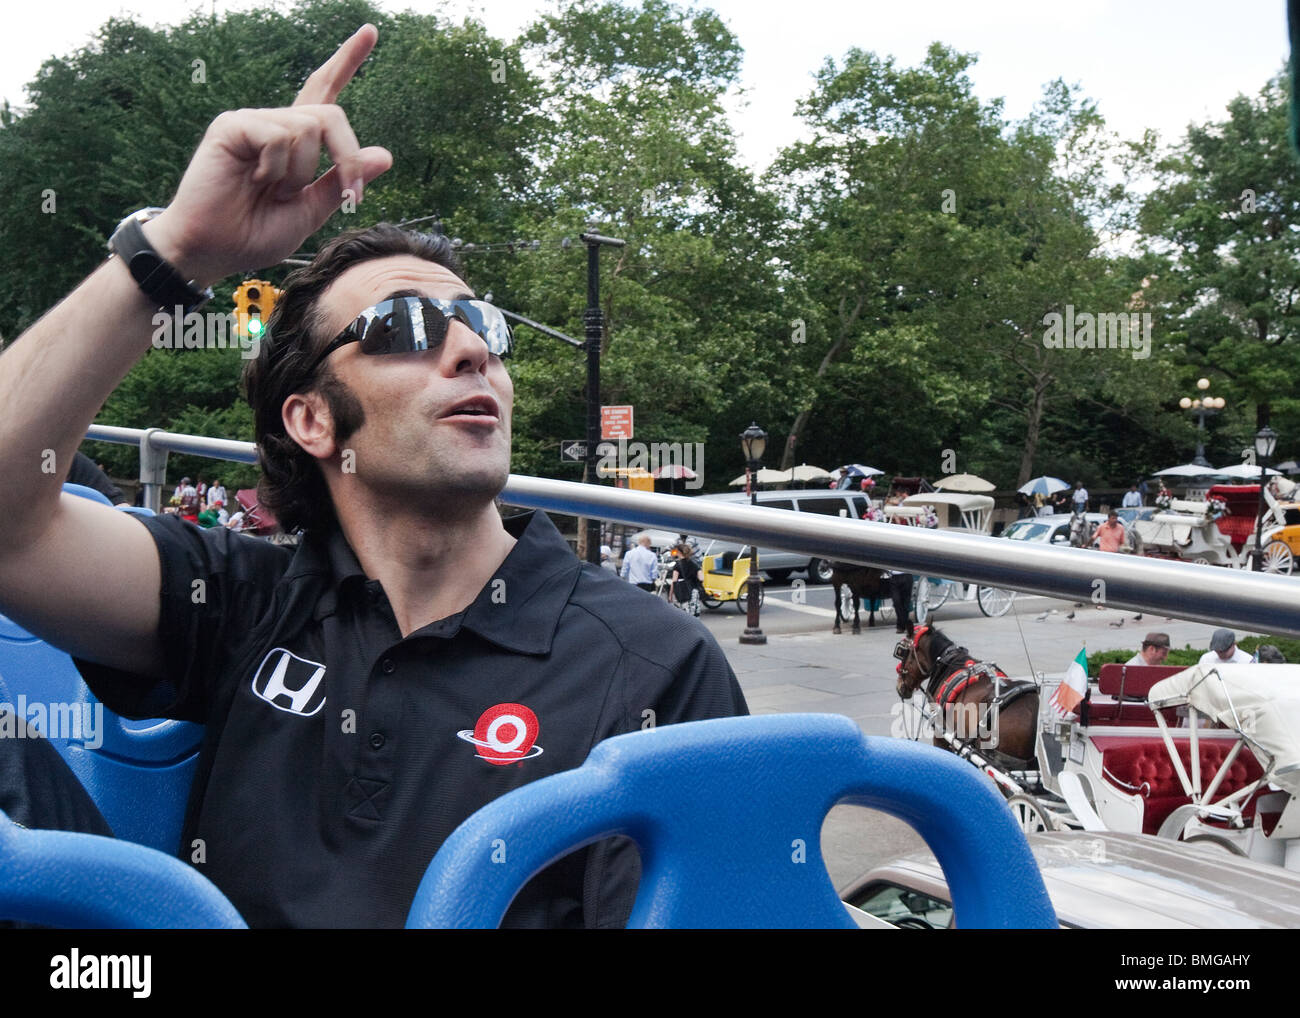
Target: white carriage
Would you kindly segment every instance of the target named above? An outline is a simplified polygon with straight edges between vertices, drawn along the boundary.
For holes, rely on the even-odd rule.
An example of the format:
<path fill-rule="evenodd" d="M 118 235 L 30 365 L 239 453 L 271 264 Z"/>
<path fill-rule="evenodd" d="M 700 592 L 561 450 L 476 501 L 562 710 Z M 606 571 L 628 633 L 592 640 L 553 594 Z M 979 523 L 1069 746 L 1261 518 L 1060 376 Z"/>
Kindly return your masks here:
<path fill-rule="evenodd" d="M 933 492 L 908 496 L 898 506 L 886 506 L 884 512 L 889 520 L 916 526 L 927 526 L 931 517 L 935 519 L 939 528 L 987 536 L 992 531 L 993 498 L 986 495 L 951 492 Z M 949 579 L 920 576 L 914 588 L 916 621 L 924 624 L 931 614 L 951 599 L 966 601 L 975 600 L 985 616 L 996 617 L 1006 614 L 1015 599 L 1015 592 L 995 587 L 963 583 Z"/>
<path fill-rule="evenodd" d="M 1171 499 L 1149 519 L 1137 519 L 1132 526 L 1142 554 L 1238 568 L 1249 568 L 1255 546 L 1258 522 L 1259 485 L 1215 485 L 1209 489 L 1205 500 Z M 1292 571 L 1294 557 L 1291 545 L 1295 544 L 1297 515 L 1289 506 L 1278 502 L 1267 488 L 1263 494 L 1267 506 L 1263 523 L 1264 571 L 1288 574 Z"/>
<path fill-rule="evenodd" d="M 1300 870 L 1300 665 L 1244 664 L 1185 668 L 1128 666 L 1104 665 L 1099 682 L 1077 719 L 1061 720 L 1051 709 L 1050 685 L 1044 689 L 1039 741 L 1040 787 L 1028 798 L 1033 807 L 1021 819 L 1028 830 L 1075 829 L 1151 834 L 1176 840 L 1211 844 L 1243 857 Z"/>

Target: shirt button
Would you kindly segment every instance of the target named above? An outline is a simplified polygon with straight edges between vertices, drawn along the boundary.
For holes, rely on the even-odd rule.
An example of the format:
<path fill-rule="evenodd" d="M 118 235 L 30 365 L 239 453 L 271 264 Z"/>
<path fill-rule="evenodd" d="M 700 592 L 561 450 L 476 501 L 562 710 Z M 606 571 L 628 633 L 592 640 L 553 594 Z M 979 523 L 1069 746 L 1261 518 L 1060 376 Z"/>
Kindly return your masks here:
<path fill-rule="evenodd" d="M 384 675 L 390 675 L 394 673 L 396 669 L 396 664 L 392 659 L 386 658 L 381 662 L 381 669 Z"/>
<path fill-rule="evenodd" d="M 384 746 L 386 739 L 383 733 L 376 731 L 371 734 L 369 741 L 371 748 L 375 750 L 379 750 Z"/>

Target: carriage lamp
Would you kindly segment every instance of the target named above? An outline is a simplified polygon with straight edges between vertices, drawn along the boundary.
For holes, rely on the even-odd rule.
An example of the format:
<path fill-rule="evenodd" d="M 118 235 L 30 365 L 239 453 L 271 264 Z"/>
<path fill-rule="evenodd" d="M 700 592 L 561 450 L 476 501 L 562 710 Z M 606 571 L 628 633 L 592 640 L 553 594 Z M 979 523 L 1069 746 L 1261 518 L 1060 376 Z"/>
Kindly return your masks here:
<path fill-rule="evenodd" d="M 1257 432 L 1254 441 L 1256 455 L 1261 467 L 1259 495 L 1257 510 L 1257 520 L 1256 543 L 1254 550 L 1253 571 L 1263 571 L 1262 531 L 1266 506 L 1265 493 L 1267 465 L 1275 450 L 1278 434 L 1266 425 Z"/>
<path fill-rule="evenodd" d="M 759 549 L 751 543 L 750 548 L 750 571 L 746 589 L 748 600 L 746 626 L 738 641 L 743 644 L 766 644 L 766 638 L 760 627 L 759 604 L 762 591 L 762 582 L 759 570 Z M 750 475 L 751 505 L 757 506 L 757 475 L 766 446 L 768 435 L 754 421 L 740 436 L 743 452 Z"/>

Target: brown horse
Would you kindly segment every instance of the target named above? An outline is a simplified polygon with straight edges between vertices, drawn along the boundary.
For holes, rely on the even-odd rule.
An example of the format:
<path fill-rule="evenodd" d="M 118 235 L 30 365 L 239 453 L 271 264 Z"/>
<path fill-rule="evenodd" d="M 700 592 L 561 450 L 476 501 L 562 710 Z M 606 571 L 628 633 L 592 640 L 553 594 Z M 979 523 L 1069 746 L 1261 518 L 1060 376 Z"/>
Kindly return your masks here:
<path fill-rule="evenodd" d="M 888 582 L 884 577 L 882 570 L 843 562 L 832 562 L 831 584 L 833 585 L 836 616 L 832 633 L 841 634 L 841 621 L 847 621 L 847 615 L 842 612 L 842 589 L 847 587 L 852 598 L 853 614 L 852 634 L 860 634 L 860 605 L 862 600 L 867 600 L 869 613 L 868 628 L 875 627 L 874 616 L 878 609 L 877 602 L 889 595 Z"/>
<path fill-rule="evenodd" d="M 992 763 L 1005 769 L 1022 769 L 1037 757 L 1035 744 L 1039 710 L 1038 688 L 1031 682 L 1012 683 L 996 665 L 977 662 L 967 651 L 930 626 L 918 626 L 912 636 L 899 640 L 893 655 L 899 659 L 897 689 L 900 699 L 909 699 L 922 684 L 928 701 L 940 709 L 944 728 L 966 744 L 977 743 L 977 752 Z M 936 734 L 934 744 L 942 748 L 955 748 L 940 734 Z"/>

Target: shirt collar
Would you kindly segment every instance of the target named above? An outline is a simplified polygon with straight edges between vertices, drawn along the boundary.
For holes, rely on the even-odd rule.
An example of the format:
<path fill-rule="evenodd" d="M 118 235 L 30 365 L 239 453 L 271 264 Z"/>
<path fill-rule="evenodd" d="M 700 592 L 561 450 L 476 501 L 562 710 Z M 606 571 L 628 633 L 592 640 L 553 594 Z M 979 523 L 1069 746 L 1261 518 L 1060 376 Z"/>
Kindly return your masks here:
<path fill-rule="evenodd" d="M 577 581 L 582 566 L 545 512 L 529 511 L 504 520 L 505 529 L 517 540 L 504 561 L 465 612 L 439 622 L 438 636 L 452 637 L 462 626 L 505 649 L 528 654 L 548 654 L 560 617 Z M 321 595 L 314 616 L 318 620 L 336 611 L 339 597 L 368 579 L 340 528 L 333 526 L 326 534 L 305 536 L 291 572 L 325 572 L 333 579 Z"/>

